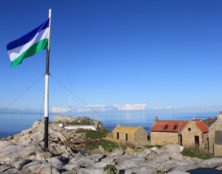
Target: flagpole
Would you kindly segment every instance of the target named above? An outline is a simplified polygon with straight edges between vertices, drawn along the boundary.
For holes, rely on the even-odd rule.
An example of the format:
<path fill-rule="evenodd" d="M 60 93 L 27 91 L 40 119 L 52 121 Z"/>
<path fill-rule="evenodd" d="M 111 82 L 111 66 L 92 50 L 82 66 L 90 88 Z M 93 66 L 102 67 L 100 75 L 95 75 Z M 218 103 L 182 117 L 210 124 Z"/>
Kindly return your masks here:
<path fill-rule="evenodd" d="M 49 30 L 50 30 L 49 32 L 48 47 L 46 54 L 46 64 L 45 81 L 45 86 L 44 109 L 44 149 L 47 150 L 48 150 L 48 131 L 49 115 L 49 79 L 50 73 L 49 69 L 50 57 L 50 41 L 51 25 L 51 9 L 49 9 L 49 15 L 48 13 L 49 23 Z"/>

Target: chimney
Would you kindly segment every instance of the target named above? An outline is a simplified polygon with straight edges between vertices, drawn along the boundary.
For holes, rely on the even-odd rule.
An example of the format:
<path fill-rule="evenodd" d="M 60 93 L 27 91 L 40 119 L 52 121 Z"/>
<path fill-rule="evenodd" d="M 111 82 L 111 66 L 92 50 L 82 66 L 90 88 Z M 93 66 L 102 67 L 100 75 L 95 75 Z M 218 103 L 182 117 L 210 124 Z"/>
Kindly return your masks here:
<path fill-rule="evenodd" d="M 155 120 L 155 122 L 159 121 L 158 117 L 156 115 Z"/>

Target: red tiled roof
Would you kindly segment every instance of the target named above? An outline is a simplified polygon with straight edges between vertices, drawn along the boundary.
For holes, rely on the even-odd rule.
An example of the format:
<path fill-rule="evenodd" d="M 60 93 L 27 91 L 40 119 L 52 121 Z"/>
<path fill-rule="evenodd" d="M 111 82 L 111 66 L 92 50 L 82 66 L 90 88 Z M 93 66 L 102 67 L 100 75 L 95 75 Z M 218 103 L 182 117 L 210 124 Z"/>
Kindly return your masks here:
<path fill-rule="evenodd" d="M 189 121 L 181 120 L 157 120 L 154 124 L 151 129 L 152 132 L 179 132 L 183 130 L 186 125 Z M 208 132 L 208 128 L 206 124 L 203 121 L 199 120 L 194 120 L 194 121 L 199 129 L 200 129 L 202 133 L 203 131 L 203 133 Z"/>
<path fill-rule="evenodd" d="M 151 129 L 151 131 L 158 132 L 179 132 L 185 127 L 188 122 L 189 121 L 179 120 L 159 120 L 155 122 Z"/>
<path fill-rule="evenodd" d="M 204 133 L 208 132 L 209 130 L 207 125 L 201 120 L 194 120 L 194 121 L 199 129 Z"/>

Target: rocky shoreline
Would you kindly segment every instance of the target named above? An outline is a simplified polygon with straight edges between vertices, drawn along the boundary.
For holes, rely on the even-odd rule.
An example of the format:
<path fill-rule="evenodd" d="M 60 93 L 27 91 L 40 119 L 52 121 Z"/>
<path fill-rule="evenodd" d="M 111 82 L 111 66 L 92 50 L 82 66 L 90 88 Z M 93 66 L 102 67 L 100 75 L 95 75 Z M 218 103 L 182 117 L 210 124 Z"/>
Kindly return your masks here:
<path fill-rule="evenodd" d="M 39 121 L 36 121 L 31 128 L 21 132 L 20 134 L 5 138 L 0 140 L 0 173 L 7 174 L 25 174 L 31 173 L 46 174 L 50 173 L 57 174 L 108 174 L 108 170 L 103 169 L 108 166 L 115 168 L 121 173 L 130 174 L 155 174 L 159 173 L 180 174 L 187 173 L 188 170 L 199 168 L 217 168 L 218 170 L 222 170 L 222 158 L 213 158 L 205 160 L 182 156 L 183 147 L 175 144 L 164 146 L 160 148 L 155 147 L 149 148 L 142 148 L 138 151 L 131 151 L 130 148 L 117 147 L 114 151 L 110 152 L 99 146 L 98 149 L 88 152 L 82 150 L 86 144 L 94 143 L 95 140 L 90 139 L 83 133 L 73 130 L 66 130 L 58 125 L 62 122 L 68 123 L 62 117 L 49 124 L 49 151 L 45 152 L 43 149 L 43 122 Z M 68 119 L 70 123 L 87 124 L 85 123 L 97 125 L 101 130 L 103 127 L 101 122 L 85 117 L 77 118 Z"/>

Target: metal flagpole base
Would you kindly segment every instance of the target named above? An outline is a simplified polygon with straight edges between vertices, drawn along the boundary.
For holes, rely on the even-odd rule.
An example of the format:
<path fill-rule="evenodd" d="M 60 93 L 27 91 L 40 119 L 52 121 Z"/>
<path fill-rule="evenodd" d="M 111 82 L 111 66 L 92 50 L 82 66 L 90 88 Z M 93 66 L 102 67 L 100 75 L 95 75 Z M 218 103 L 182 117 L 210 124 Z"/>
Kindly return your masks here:
<path fill-rule="evenodd" d="M 48 126 L 49 118 L 47 117 L 45 117 L 44 124 L 44 150 L 47 151 L 48 151 Z"/>

